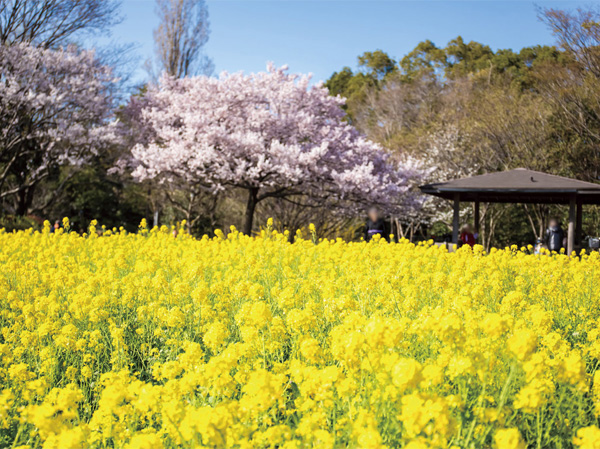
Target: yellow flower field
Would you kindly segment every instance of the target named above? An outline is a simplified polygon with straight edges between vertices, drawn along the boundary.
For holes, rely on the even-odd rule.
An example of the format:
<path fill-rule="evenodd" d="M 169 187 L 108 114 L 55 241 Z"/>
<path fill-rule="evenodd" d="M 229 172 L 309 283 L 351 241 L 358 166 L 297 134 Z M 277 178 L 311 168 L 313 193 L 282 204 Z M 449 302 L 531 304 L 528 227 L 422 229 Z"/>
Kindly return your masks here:
<path fill-rule="evenodd" d="M 164 229 L 129 234 L 115 230 L 98 237 L 93 225 L 89 236 L 43 232 L 0 233 L 0 447 L 45 448 L 114 447 L 118 448 L 203 447 L 226 448 L 500 448 L 600 448 L 600 371 L 596 371 L 600 354 L 600 257 L 594 253 L 581 259 L 528 255 L 515 248 L 484 254 L 480 247 L 451 253 L 431 245 L 315 241 L 311 234 L 291 245 L 286 236 L 268 229 L 255 239 L 233 232 L 199 240 Z"/>

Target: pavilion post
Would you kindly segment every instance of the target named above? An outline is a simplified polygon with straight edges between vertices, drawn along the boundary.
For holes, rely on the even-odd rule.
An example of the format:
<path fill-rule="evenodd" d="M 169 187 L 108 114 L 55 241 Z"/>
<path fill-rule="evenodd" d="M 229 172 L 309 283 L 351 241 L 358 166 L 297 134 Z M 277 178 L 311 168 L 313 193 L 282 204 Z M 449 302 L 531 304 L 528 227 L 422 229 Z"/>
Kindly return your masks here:
<path fill-rule="evenodd" d="M 575 196 L 570 197 L 569 214 L 568 230 L 567 245 L 567 254 L 570 256 L 574 249 L 575 237 L 575 232 L 576 210 L 576 200 Z"/>
<path fill-rule="evenodd" d="M 474 232 L 479 233 L 480 231 L 480 203 L 477 199 L 473 204 L 474 224 Z"/>
<path fill-rule="evenodd" d="M 577 206 L 576 215 L 576 230 L 575 241 L 577 246 L 581 247 L 582 243 L 582 203 L 581 199 L 577 198 L 577 203 L 576 201 Z"/>
<path fill-rule="evenodd" d="M 453 216 L 452 239 L 452 244 L 458 244 L 459 230 L 459 220 L 460 200 L 460 196 L 459 192 L 454 194 Z"/>

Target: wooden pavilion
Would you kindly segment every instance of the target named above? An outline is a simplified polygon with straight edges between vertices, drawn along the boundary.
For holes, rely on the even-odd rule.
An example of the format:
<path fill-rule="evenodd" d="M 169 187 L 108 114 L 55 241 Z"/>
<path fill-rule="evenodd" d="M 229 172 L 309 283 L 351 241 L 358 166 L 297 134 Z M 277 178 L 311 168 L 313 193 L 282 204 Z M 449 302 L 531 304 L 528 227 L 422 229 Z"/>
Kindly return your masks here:
<path fill-rule="evenodd" d="M 474 206 L 474 227 L 479 230 L 479 202 L 491 203 L 569 204 L 569 215 L 567 239 L 567 253 L 571 254 L 576 244 L 581 244 L 582 222 L 582 205 L 587 204 L 600 204 L 600 184 L 596 184 L 521 168 L 514 170 L 492 173 L 445 182 L 425 185 L 420 187 L 423 193 L 434 195 L 454 202 L 453 226 L 452 239 L 453 243 L 457 243 L 459 234 L 459 208 L 461 202 L 472 202 Z"/>

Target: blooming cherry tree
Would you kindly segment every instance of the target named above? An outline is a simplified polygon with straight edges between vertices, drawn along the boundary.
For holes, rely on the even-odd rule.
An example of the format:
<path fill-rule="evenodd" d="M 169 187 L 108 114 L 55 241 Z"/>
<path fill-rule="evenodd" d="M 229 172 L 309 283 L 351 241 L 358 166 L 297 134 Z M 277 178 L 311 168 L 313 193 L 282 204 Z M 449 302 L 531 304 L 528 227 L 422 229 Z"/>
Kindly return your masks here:
<path fill-rule="evenodd" d="M 256 205 L 267 198 L 288 198 L 295 195 L 305 195 L 316 201 L 348 205 L 377 204 L 387 208 L 396 208 L 410 203 L 409 189 L 416 171 L 393 162 L 387 152 L 361 135 L 344 120 L 343 99 L 331 96 L 321 84 L 310 86 L 310 77 L 289 74 L 286 68 L 276 68 L 269 64 L 267 72 L 248 75 L 222 73 L 218 79 L 204 76 L 179 79 L 164 76 L 159 85 L 151 87 L 145 96 L 132 102 L 130 109 L 137 118 L 140 142 L 131 150 L 135 165 L 134 176 L 140 180 L 147 178 L 179 178 L 214 191 L 238 187 L 247 191 L 247 203 L 243 230 L 247 235 L 251 232 Z"/>
<path fill-rule="evenodd" d="M 22 215 L 27 213 L 36 185 L 50 174 L 53 169 L 63 164 L 80 165 L 90 156 L 116 140 L 115 125 L 108 122 L 113 107 L 112 92 L 115 81 L 109 68 L 99 63 L 92 52 L 80 51 L 73 47 L 61 49 L 48 49 L 22 44 L 0 44 L 0 199 L 14 197 L 15 213 Z"/>

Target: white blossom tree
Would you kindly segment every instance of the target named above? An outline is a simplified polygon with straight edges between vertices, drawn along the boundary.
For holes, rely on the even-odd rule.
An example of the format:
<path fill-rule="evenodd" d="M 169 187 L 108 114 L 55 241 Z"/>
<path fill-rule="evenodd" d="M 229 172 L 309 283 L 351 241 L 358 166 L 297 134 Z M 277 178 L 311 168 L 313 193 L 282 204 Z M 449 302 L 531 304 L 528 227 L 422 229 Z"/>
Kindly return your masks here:
<path fill-rule="evenodd" d="M 267 72 L 248 75 L 223 73 L 219 78 L 199 77 L 178 79 L 163 76 L 159 85 L 150 88 L 145 96 L 131 105 L 130 111 L 138 120 L 139 142 L 132 150 L 133 161 L 137 165 L 133 175 L 140 180 L 157 177 L 168 180 L 178 177 L 214 192 L 230 188 L 244 189 L 248 193 L 243 231 L 251 234 L 256 205 L 267 198 L 290 198 L 299 194 L 319 203 L 346 208 L 374 204 L 390 210 L 412 205 L 411 182 L 419 173 L 415 168 L 394 163 L 387 152 L 360 134 L 344 120 L 343 99 L 330 96 L 326 88 L 320 85 L 310 86 L 310 77 L 289 74 L 286 68 L 275 68 L 269 64 Z"/>
<path fill-rule="evenodd" d="M 115 126 L 109 122 L 113 107 L 112 93 L 115 81 L 110 69 L 98 62 L 93 52 L 78 50 L 74 47 L 51 49 L 36 47 L 26 43 L 0 45 L 0 198 L 5 206 L 10 205 L 12 212 L 21 215 L 28 213 L 36 186 L 54 170 L 63 164 L 80 165 L 91 155 L 114 142 L 118 135 L 113 131 Z"/>

